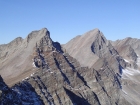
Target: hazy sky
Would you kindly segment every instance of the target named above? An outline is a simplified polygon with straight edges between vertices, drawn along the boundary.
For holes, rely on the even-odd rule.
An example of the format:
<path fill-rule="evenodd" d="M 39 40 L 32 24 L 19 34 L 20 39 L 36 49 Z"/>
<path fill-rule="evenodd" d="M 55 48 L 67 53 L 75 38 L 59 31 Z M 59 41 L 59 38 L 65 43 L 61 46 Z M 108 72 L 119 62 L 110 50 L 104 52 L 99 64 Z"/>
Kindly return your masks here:
<path fill-rule="evenodd" d="M 99 28 L 104 34 L 107 39 L 112 40 L 123 39 L 121 38 L 130 37 L 139 38 L 140 40 L 140 0 L 0 0 L 0 44 L 8 43 L 9 42 L 17 37 L 21 36 L 21 37 L 25 38 L 30 32 L 34 30 L 38 30 L 45 27 L 49 30 L 51 34 L 51 38 L 55 41 L 57 41 L 63 44 L 65 43 L 74 37 L 78 35 L 82 35 L 86 32 L 95 28 Z"/>

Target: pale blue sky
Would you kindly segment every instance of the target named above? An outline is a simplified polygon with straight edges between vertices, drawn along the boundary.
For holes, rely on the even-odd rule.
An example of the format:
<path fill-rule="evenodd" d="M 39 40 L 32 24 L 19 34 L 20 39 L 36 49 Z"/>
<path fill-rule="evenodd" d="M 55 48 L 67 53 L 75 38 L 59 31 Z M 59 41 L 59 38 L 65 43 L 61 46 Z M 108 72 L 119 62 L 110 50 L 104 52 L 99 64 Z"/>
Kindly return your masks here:
<path fill-rule="evenodd" d="M 49 30 L 51 34 L 51 38 L 55 41 L 57 41 L 63 44 L 67 42 L 74 37 L 78 35 L 84 34 L 86 32 L 95 28 L 99 28 L 104 34 L 107 39 L 112 40 L 123 39 L 121 38 L 130 37 L 139 38 L 140 40 L 140 0 L 0 0 L 0 44 L 8 43 L 9 42 L 17 37 L 21 36 L 21 37 L 25 38 L 30 32 L 34 30 L 38 30 L 45 27 Z"/>

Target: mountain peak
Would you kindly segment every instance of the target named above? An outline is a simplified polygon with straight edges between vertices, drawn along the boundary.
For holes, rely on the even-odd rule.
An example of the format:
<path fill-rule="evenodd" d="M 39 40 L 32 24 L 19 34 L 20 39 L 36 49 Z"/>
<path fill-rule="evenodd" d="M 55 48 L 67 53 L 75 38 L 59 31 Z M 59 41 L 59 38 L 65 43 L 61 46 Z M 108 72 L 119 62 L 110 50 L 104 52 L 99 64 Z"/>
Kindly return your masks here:
<path fill-rule="evenodd" d="M 92 30 L 99 32 L 101 31 L 97 28 L 96 28 Z"/>
<path fill-rule="evenodd" d="M 43 31 L 47 31 L 49 30 L 45 27 L 39 30 Z"/>
<path fill-rule="evenodd" d="M 89 31 L 90 32 L 94 32 L 92 31 L 96 32 L 100 32 L 99 28 L 95 28 Z"/>
<path fill-rule="evenodd" d="M 30 41 L 31 40 L 33 39 L 35 43 L 36 41 L 37 43 L 44 37 L 49 37 L 47 38 L 52 39 L 50 37 L 50 33 L 47 28 L 41 28 L 43 29 L 32 31 L 31 34 L 30 32 L 26 38 L 28 44 Z"/>
<path fill-rule="evenodd" d="M 9 84 L 8 85 L 12 83 L 9 78 L 14 78 L 13 81 L 14 84 L 17 80 L 15 78 L 19 75 L 20 75 L 25 72 L 29 72 L 29 69 L 32 68 L 32 59 L 34 51 L 36 48 L 37 47 L 41 49 L 40 46 L 43 46 L 44 49 L 42 50 L 46 50 L 50 49 L 51 50 L 53 46 L 53 42 L 51 38 L 50 37 L 50 33 L 47 28 L 41 28 L 43 29 L 33 31 L 29 33 L 25 39 L 23 39 L 20 37 L 17 38 L 8 44 L 0 47 L 0 60 L 1 58 L 0 65 L 0 73 L 4 79 L 6 78 L 5 82 Z M 11 70 L 11 69 L 14 70 L 14 74 Z M 20 63 L 18 66 L 17 63 L 20 62 Z M 6 60 L 7 60 L 7 62 L 3 62 Z M 20 67 L 20 72 L 19 70 Z M 8 76 L 10 75 L 11 77 Z M 24 59 L 25 58 L 27 59 Z"/>
<path fill-rule="evenodd" d="M 23 39 L 22 37 L 18 37 L 14 39 L 14 40 L 7 44 L 7 45 L 11 45 L 9 46 L 13 45 L 17 45 L 21 43 L 22 43 Z"/>
<path fill-rule="evenodd" d="M 42 34 L 46 35 L 50 35 L 50 33 L 47 28 L 43 28 L 39 30 L 39 33 Z"/>
<path fill-rule="evenodd" d="M 70 55 L 77 59 L 81 64 L 82 66 L 86 66 L 91 67 L 94 62 L 96 62 L 96 60 L 100 57 L 98 56 L 94 53 L 91 51 L 95 50 L 93 51 L 96 52 L 98 50 L 98 46 L 96 46 L 97 49 L 93 49 L 93 45 L 99 45 L 99 51 L 103 46 L 107 46 L 104 44 L 108 44 L 105 42 L 107 42 L 106 38 L 104 36 L 97 27 L 96 29 L 91 30 L 82 35 L 71 40 L 71 41 L 64 45 L 64 48 L 68 51 Z M 96 44 L 94 43 L 95 41 L 96 43 Z M 82 56 L 83 58 L 80 57 Z"/>
<path fill-rule="evenodd" d="M 87 35 L 88 35 L 89 38 L 89 35 L 92 36 L 98 35 L 100 32 L 101 31 L 97 28 L 96 28 L 94 29 L 93 29 L 85 33 Z"/>

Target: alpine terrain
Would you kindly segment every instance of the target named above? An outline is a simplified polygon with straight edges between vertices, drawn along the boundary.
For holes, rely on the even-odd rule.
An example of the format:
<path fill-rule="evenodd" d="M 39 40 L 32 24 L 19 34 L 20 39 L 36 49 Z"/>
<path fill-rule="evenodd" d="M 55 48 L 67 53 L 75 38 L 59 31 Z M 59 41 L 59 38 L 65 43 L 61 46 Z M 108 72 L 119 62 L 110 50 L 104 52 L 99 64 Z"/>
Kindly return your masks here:
<path fill-rule="evenodd" d="M 59 42 L 55 42 L 50 38 L 50 33 L 47 28 L 44 28 L 40 30 L 33 31 L 24 39 L 19 37 L 7 44 L 0 45 L 0 105 L 139 105 L 140 103 L 140 50 L 140 39 L 127 38 L 122 40 L 112 41 L 107 40 L 103 34 L 99 29 L 95 29 L 78 36 L 74 38 L 67 43 L 62 46 Z"/>

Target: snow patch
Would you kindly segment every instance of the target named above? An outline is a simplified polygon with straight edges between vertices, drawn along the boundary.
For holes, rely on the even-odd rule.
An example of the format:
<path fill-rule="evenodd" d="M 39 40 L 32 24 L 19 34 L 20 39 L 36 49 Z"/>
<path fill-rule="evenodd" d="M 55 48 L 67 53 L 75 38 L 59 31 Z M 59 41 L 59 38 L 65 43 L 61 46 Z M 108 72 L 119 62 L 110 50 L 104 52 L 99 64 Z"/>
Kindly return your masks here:
<path fill-rule="evenodd" d="M 140 68 L 140 56 L 137 54 L 138 59 L 137 57 L 137 63 L 136 63 Z"/>
<path fill-rule="evenodd" d="M 136 83 L 140 83 L 137 79 L 134 78 L 135 76 L 140 75 L 140 71 L 138 70 L 133 69 L 129 68 L 125 69 L 123 69 L 123 73 L 122 77 L 123 79 L 127 79 L 132 81 Z"/>
<path fill-rule="evenodd" d="M 126 69 L 124 69 L 123 72 L 124 74 L 133 75 L 134 75 L 133 72 Z"/>
<path fill-rule="evenodd" d="M 29 79 L 29 77 L 24 78 L 27 79 Z"/>
<path fill-rule="evenodd" d="M 140 57 L 138 57 L 137 60 L 137 65 L 140 66 Z"/>
<path fill-rule="evenodd" d="M 123 90 L 122 91 L 126 94 L 128 93 Z"/>
<path fill-rule="evenodd" d="M 32 63 L 33 67 L 36 67 L 34 62 Z"/>
<path fill-rule="evenodd" d="M 103 70 L 103 68 L 99 68 L 102 70 Z"/>
<path fill-rule="evenodd" d="M 124 58 L 125 62 L 129 62 L 129 61 L 125 59 Z"/>
<path fill-rule="evenodd" d="M 19 90 L 16 88 L 11 89 L 19 94 L 21 94 Z"/>
<path fill-rule="evenodd" d="M 130 76 L 135 75 L 136 75 L 140 74 L 140 71 L 135 69 L 129 68 L 125 69 L 123 69 L 123 74 L 128 75 L 132 75 Z"/>
<path fill-rule="evenodd" d="M 29 76 L 33 77 L 34 73 Z"/>

